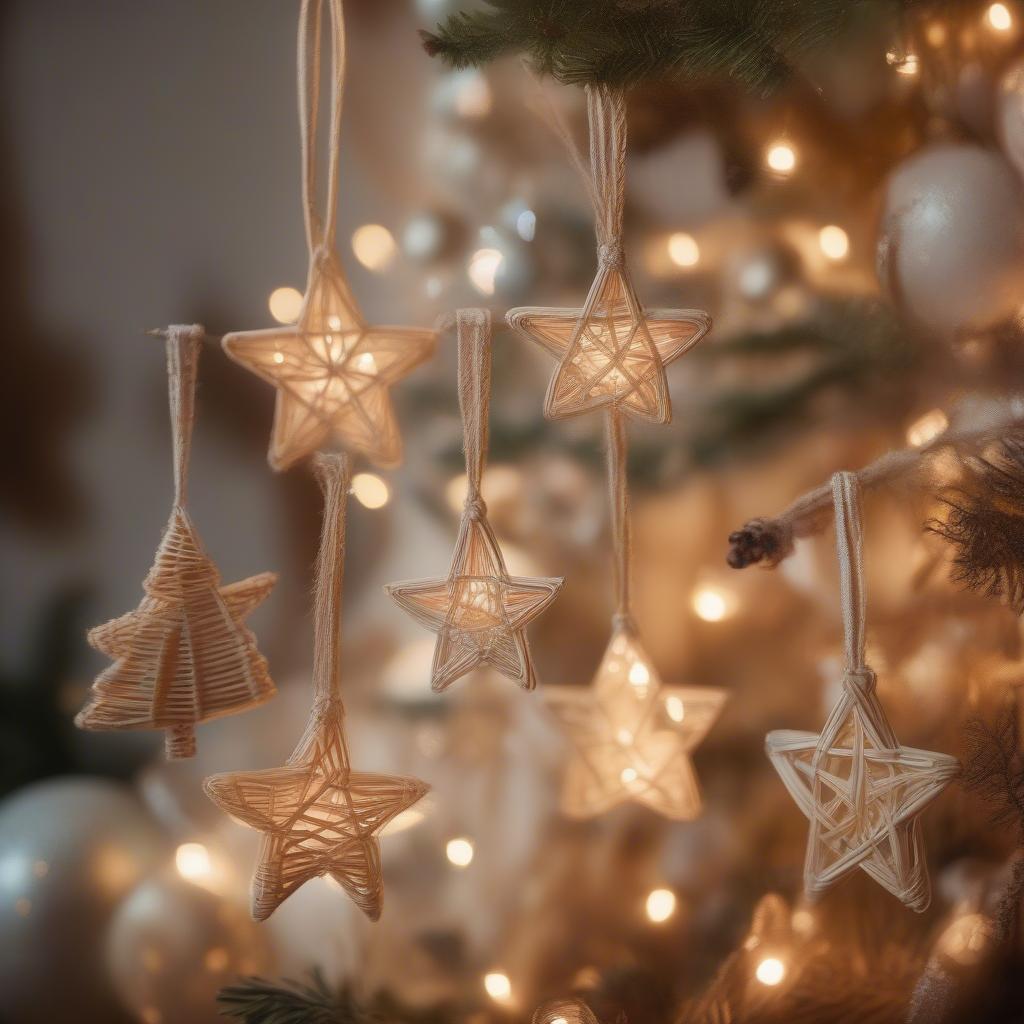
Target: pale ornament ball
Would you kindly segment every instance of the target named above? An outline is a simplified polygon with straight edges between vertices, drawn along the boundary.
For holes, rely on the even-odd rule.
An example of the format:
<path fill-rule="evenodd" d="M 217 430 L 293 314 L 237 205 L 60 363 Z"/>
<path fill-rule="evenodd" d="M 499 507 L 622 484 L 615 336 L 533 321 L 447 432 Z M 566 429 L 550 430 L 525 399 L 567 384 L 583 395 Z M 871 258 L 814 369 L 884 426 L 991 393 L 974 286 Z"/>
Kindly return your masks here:
<path fill-rule="evenodd" d="M 944 144 L 927 148 L 902 164 L 892 175 L 887 186 L 878 255 L 880 278 L 909 316 L 946 339 L 960 332 L 984 329 L 1015 313 L 1024 301 L 1024 201 L 1020 179 L 1000 155 L 972 145 Z"/>
<path fill-rule="evenodd" d="M 1024 174 L 1024 59 L 1011 65 L 1002 78 L 996 102 L 996 125 L 1004 152 L 1019 173 Z"/>
<path fill-rule="evenodd" d="M 214 1024 L 221 1020 L 215 998 L 219 989 L 243 976 L 266 973 L 273 967 L 268 935 L 250 918 L 246 908 L 185 880 L 171 869 L 143 882 L 125 899 L 112 920 L 106 942 L 108 970 L 122 1004 L 138 1021 L 160 1024 Z"/>
<path fill-rule="evenodd" d="M 0 804 L 0 984 L 3 1019 L 25 1024 L 52 1024 L 57 1021 L 101 1020 L 119 1024 L 123 1019 L 103 964 L 101 939 L 119 902 L 170 853 L 164 837 L 129 788 L 109 781 L 84 778 L 52 780 L 31 785 Z"/>

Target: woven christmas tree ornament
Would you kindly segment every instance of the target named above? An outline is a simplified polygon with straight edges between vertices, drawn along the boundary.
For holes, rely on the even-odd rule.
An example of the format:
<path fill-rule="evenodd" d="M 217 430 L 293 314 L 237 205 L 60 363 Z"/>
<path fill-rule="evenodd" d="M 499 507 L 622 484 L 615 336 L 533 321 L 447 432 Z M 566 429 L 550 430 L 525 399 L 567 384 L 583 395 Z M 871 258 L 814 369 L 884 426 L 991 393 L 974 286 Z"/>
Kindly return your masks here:
<path fill-rule="evenodd" d="M 598 248 L 598 272 L 582 309 L 520 308 L 509 311 L 506 318 L 509 325 L 560 361 L 549 386 L 544 409 L 547 418 L 558 419 L 609 408 L 640 420 L 661 424 L 670 423 L 672 412 L 664 368 L 698 342 L 711 327 L 710 316 L 695 310 L 644 310 L 636 296 L 626 264 L 621 240 L 625 185 L 626 121 L 623 93 L 600 86 L 586 87 L 590 141 L 590 168 L 586 168 L 566 128 L 556 119 L 555 125 L 579 170 L 594 207 Z"/>
<path fill-rule="evenodd" d="M 536 680 L 525 627 L 553 601 L 564 581 L 556 578 L 523 578 L 510 576 L 488 519 L 480 488 L 487 454 L 489 404 L 491 381 L 491 320 L 487 310 L 464 309 L 457 312 L 459 395 L 463 421 L 468 491 L 455 549 L 447 577 L 396 583 L 385 588 L 395 601 L 415 619 L 438 635 L 431 675 L 431 687 L 438 692 L 477 667 L 490 666 L 527 690 L 535 688 Z"/>
<path fill-rule="evenodd" d="M 372 921 L 379 919 L 384 895 L 378 835 L 387 823 L 426 794 L 428 787 L 418 779 L 352 771 L 344 733 L 344 710 L 340 696 L 340 617 L 344 563 L 346 497 L 350 481 L 346 456 L 319 455 L 314 464 L 326 500 L 317 570 L 313 674 L 314 700 L 307 728 L 285 766 L 265 770 L 230 772 L 208 777 L 203 785 L 208 796 L 234 819 L 262 833 L 259 857 L 252 882 L 252 916 L 264 921 L 286 899 L 308 880 L 329 874 Z"/>
<path fill-rule="evenodd" d="M 326 218 L 322 222 L 315 209 L 316 135 L 324 0 L 302 0 L 299 34 L 299 84 L 303 163 L 303 196 L 310 265 L 306 294 L 295 326 L 227 334 L 222 341 L 227 355 L 277 388 L 275 415 L 268 457 L 273 469 L 285 469 L 334 438 L 345 449 L 361 453 L 379 466 L 394 466 L 402 460 L 401 439 L 389 396 L 389 388 L 432 354 L 436 336 L 433 331 L 409 328 L 368 326 L 353 298 L 335 249 L 341 103 L 344 80 L 344 30 L 341 0 L 327 0 L 332 37 L 332 85 Z"/>
<path fill-rule="evenodd" d="M 137 609 L 89 631 L 89 644 L 115 661 L 94 682 L 89 701 L 74 721 L 79 728 L 90 730 L 166 729 L 166 754 L 171 760 L 194 755 L 196 724 L 262 704 L 276 692 L 252 633 L 244 626 L 244 618 L 266 598 L 278 578 L 268 572 L 222 587 L 217 569 L 207 556 L 186 510 L 187 476 L 195 409 L 196 371 L 204 332 L 200 326 L 172 326 L 166 332 L 175 480 L 174 505 L 153 566 L 143 584 L 145 596 Z"/>
<path fill-rule="evenodd" d="M 930 904 L 930 890 L 919 815 L 958 773 L 960 764 L 952 756 L 899 746 L 875 692 L 875 675 L 865 663 L 865 600 L 859 486 L 855 475 L 841 472 L 832 478 L 847 664 L 840 697 L 820 734 L 787 730 L 768 733 L 765 749 L 787 788 L 811 824 L 803 875 L 807 897 L 813 899 L 859 868 L 912 909 L 921 912 Z"/>
<path fill-rule="evenodd" d="M 597 1018 L 586 1004 L 576 999 L 555 999 L 547 1002 L 538 1007 L 533 1014 L 531 1024 L 598 1024 Z"/>

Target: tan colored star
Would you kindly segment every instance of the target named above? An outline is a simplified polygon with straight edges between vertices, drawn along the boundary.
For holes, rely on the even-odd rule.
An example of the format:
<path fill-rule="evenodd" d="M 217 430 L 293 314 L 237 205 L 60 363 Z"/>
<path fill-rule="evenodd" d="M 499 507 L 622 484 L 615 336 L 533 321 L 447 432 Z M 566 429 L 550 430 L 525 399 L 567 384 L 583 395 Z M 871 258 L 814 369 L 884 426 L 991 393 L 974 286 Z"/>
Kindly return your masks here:
<path fill-rule="evenodd" d="M 627 625 L 616 628 L 591 687 L 546 686 L 544 696 L 574 746 L 563 787 L 562 809 L 570 818 L 595 818 L 624 802 L 636 801 L 673 820 L 690 820 L 701 813 L 701 797 L 690 755 L 715 722 L 728 695 L 720 689 L 705 687 L 664 687 L 631 627 Z"/>
<path fill-rule="evenodd" d="M 804 880 L 808 898 L 815 898 L 859 867 L 913 910 L 921 912 L 930 904 L 930 889 L 919 819 L 919 815 L 960 770 L 956 759 L 948 755 L 899 746 L 874 691 L 874 677 L 870 672 L 846 678 L 842 696 L 820 734 L 789 730 L 773 731 L 766 738 L 766 752 L 798 806 L 810 822 Z"/>
<path fill-rule="evenodd" d="M 429 787 L 418 779 L 351 771 L 343 729 L 344 712 L 340 699 L 323 697 L 316 703 L 305 733 L 284 768 L 225 773 L 209 777 L 203 784 L 207 795 L 236 820 L 263 833 L 259 857 L 252 883 L 252 915 L 257 920 L 265 920 L 290 894 L 311 879 L 329 874 L 372 921 L 378 920 L 382 909 L 383 883 L 378 836 L 386 824 L 425 795 Z"/>
<path fill-rule="evenodd" d="M 281 471 L 319 448 L 333 434 L 345 449 L 360 452 L 381 467 L 399 464 L 403 446 L 387 389 L 431 355 L 437 335 L 431 330 L 395 327 L 370 327 L 364 321 L 334 254 L 321 249 L 311 263 L 308 285 L 300 315 L 294 326 L 227 334 L 223 340 L 224 350 L 231 358 L 277 388 L 276 408 L 268 459 L 273 468 Z"/>
<path fill-rule="evenodd" d="M 601 266 L 582 309 L 530 308 L 513 309 L 505 316 L 509 325 L 560 361 L 546 393 L 544 412 L 549 419 L 559 419 L 609 407 L 642 421 L 663 424 L 671 421 L 671 405 L 664 368 L 698 342 L 712 326 L 708 314 L 695 310 L 643 310 L 624 266 Z"/>
<path fill-rule="evenodd" d="M 553 601 L 562 585 L 563 579 L 513 577 L 508 574 L 497 541 L 483 513 L 478 517 L 463 517 L 448 577 L 396 583 L 385 587 L 392 598 L 416 620 L 439 635 L 433 661 L 431 687 L 438 692 L 477 667 L 490 666 L 529 691 L 537 685 L 525 627 Z"/>

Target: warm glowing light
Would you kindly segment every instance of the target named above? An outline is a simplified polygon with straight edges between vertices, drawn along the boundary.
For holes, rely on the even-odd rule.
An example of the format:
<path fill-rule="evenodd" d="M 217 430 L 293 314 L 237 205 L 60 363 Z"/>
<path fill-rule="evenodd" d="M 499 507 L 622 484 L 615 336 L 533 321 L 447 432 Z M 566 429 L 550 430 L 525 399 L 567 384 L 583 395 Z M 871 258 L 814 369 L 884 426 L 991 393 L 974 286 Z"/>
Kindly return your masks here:
<path fill-rule="evenodd" d="M 895 51 L 889 51 L 886 55 L 886 60 L 889 65 L 894 67 L 898 74 L 906 76 L 912 76 L 917 74 L 919 69 L 919 61 L 917 55 L 913 53 L 902 53 Z"/>
<path fill-rule="evenodd" d="M 389 502 L 390 494 L 388 486 L 382 478 L 372 473 L 363 472 L 357 474 L 352 478 L 351 487 L 352 492 L 358 501 L 365 507 L 371 509 L 381 508 Z"/>
<path fill-rule="evenodd" d="M 196 880 L 205 878 L 211 874 L 211 864 L 209 854 L 205 846 L 199 843 L 186 843 L 178 846 L 175 856 L 175 861 L 178 872 L 184 878 L 190 880 Z"/>
<path fill-rule="evenodd" d="M 973 913 L 963 915 L 954 920 L 942 933 L 937 944 L 938 950 L 958 963 L 965 965 L 973 965 L 980 961 L 994 933 L 993 922 L 982 914 Z"/>
<path fill-rule="evenodd" d="M 696 615 L 705 622 L 718 622 L 727 618 L 734 612 L 736 604 L 735 596 L 723 587 L 706 585 L 696 589 L 693 594 L 691 604 Z"/>
<path fill-rule="evenodd" d="M 700 251 L 697 241 L 690 234 L 683 232 L 678 232 L 670 235 L 667 244 L 669 257 L 677 266 L 687 268 L 698 264 L 700 257 Z"/>
<path fill-rule="evenodd" d="M 490 112 L 492 105 L 492 99 L 490 87 L 485 77 L 481 72 L 474 70 L 460 72 L 458 84 L 454 98 L 454 109 L 459 116 L 471 119 L 476 119 L 484 117 Z"/>
<path fill-rule="evenodd" d="M 769 957 L 762 960 L 758 965 L 755 972 L 755 976 L 760 983 L 769 987 L 777 985 L 784 979 L 786 972 L 785 964 L 780 959 Z"/>
<path fill-rule="evenodd" d="M 536 214 L 531 209 L 525 209 L 518 214 L 515 225 L 517 233 L 521 239 L 528 242 L 534 240 L 536 229 Z"/>
<path fill-rule="evenodd" d="M 625 767 L 620 774 L 620 779 L 623 783 L 628 785 L 636 782 L 638 778 L 638 773 L 633 767 Z"/>
<path fill-rule="evenodd" d="M 273 357 L 275 364 L 280 365 L 284 363 L 285 356 L 280 352 L 275 352 Z"/>
<path fill-rule="evenodd" d="M 915 447 L 922 447 L 933 441 L 948 428 L 948 420 L 944 412 L 939 409 L 934 409 L 925 414 L 911 424 L 908 428 L 906 437 L 909 444 Z"/>
<path fill-rule="evenodd" d="M 675 695 L 670 695 L 666 700 L 665 704 L 666 712 L 671 720 L 677 723 L 683 722 L 685 715 L 685 707 L 681 698 Z"/>
<path fill-rule="evenodd" d="M 484 976 L 484 986 L 487 993 L 494 1001 L 505 1004 L 511 1000 L 512 992 L 510 980 L 507 975 L 501 972 L 490 972 Z"/>
<path fill-rule="evenodd" d="M 1012 16 L 1008 7 L 1002 3 L 999 2 L 989 5 L 986 15 L 987 22 L 992 29 L 1003 32 L 1010 30 L 1013 24 Z"/>
<path fill-rule="evenodd" d="M 303 301 L 303 295 L 296 288 L 284 286 L 275 289 L 270 295 L 268 301 L 269 310 L 274 319 L 283 324 L 294 323 L 299 317 Z"/>
<path fill-rule="evenodd" d="M 633 663 L 629 670 L 628 679 L 631 685 L 638 688 L 646 687 L 650 681 L 650 671 L 644 663 L 639 661 Z"/>
<path fill-rule="evenodd" d="M 789 175 L 794 171 L 797 161 L 796 152 L 790 144 L 785 142 L 775 142 L 767 149 L 766 161 L 769 168 L 780 175 Z"/>
<path fill-rule="evenodd" d="M 446 856 L 450 863 L 457 867 L 466 867 L 472 862 L 474 855 L 474 845 L 469 839 L 460 837 L 449 840 L 446 846 Z"/>
<path fill-rule="evenodd" d="M 819 245 L 823 254 L 829 259 L 836 261 L 843 260 L 849 253 L 849 237 L 844 229 L 836 225 L 829 225 L 822 228 L 819 232 Z"/>
<path fill-rule="evenodd" d="M 667 920 L 674 914 L 676 907 L 676 898 L 674 893 L 667 889 L 656 889 L 649 893 L 646 902 L 646 912 L 649 919 L 655 923 L 661 923 Z"/>
<path fill-rule="evenodd" d="M 352 237 L 352 247 L 357 260 L 365 267 L 373 271 L 381 271 L 387 268 L 396 256 L 397 248 L 394 238 L 388 229 L 382 225 L 368 224 L 357 228 Z"/>
<path fill-rule="evenodd" d="M 207 970 L 213 973 L 219 973 L 225 970 L 229 964 L 229 955 L 227 950 L 222 947 L 214 947 L 207 951 L 204 957 L 204 964 Z"/>
<path fill-rule="evenodd" d="M 550 1024 L 568 1024 L 567 1018 L 560 1016 L 553 1018 L 550 1022 Z"/>
<path fill-rule="evenodd" d="M 947 36 L 947 31 L 945 25 L 941 22 L 936 21 L 928 25 L 926 32 L 926 38 L 931 45 L 937 47 L 941 46 L 946 42 Z"/>
<path fill-rule="evenodd" d="M 467 275 L 471 283 L 481 294 L 490 295 L 494 294 L 496 277 L 504 258 L 499 250 L 491 248 L 484 248 L 477 251 L 471 256 L 467 270 Z"/>

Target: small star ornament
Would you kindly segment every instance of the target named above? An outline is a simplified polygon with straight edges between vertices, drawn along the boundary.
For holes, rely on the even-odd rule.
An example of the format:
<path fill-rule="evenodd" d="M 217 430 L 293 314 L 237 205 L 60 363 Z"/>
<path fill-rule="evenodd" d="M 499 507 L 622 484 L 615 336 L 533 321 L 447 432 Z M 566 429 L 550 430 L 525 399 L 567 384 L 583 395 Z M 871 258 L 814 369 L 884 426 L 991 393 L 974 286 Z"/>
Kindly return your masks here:
<path fill-rule="evenodd" d="M 710 330 L 711 318 L 698 310 L 644 310 L 639 303 L 619 249 L 610 256 L 602 249 L 601 263 L 583 309 L 519 308 L 507 313 L 507 324 L 560 361 L 546 393 L 544 412 L 549 419 L 561 419 L 601 409 L 614 409 L 637 420 L 663 425 L 671 421 L 671 405 L 664 368 L 692 347 Z"/>
<path fill-rule="evenodd" d="M 567 816 L 582 819 L 598 816 L 625 802 L 636 801 L 673 820 L 691 820 L 701 811 L 700 791 L 690 755 L 708 732 L 724 706 L 726 693 L 716 688 L 663 686 L 631 626 L 617 626 L 591 687 L 546 686 L 545 699 L 574 747 L 563 785 L 562 808 Z"/>
<path fill-rule="evenodd" d="M 346 450 L 361 453 L 378 466 L 389 467 L 401 462 L 402 444 L 388 389 L 432 354 L 436 336 L 432 331 L 410 328 L 368 326 L 359 311 L 334 252 L 321 248 L 312 257 L 308 285 L 299 318 L 294 326 L 227 334 L 222 341 L 225 352 L 234 360 L 278 389 L 268 460 L 273 469 L 283 470 L 321 447 L 332 437 Z"/>
<path fill-rule="evenodd" d="M 262 921 L 305 882 L 320 876 L 332 876 L 371 921 L 380 918 L 384 890 L 378 837 L 386 824 L 423 797 L 429 787 L 417 779 L 352 771 L 344 733 L 344 711 L 340 696 L 340 652 L 339 625 L 344 557 L 345 502 L 350 480 L 346 457 L 320 455 L 314 464 L 325 495 L 324 523 L 318 562 L 313 676 L 315 698 L 307 728 L 285 766 L 265 770 L 230 772 L 208 777 L 203 786 L 211 800 L 238 821 L 262 833 L 259 857 L 252 881 L 252 915 Z"/>

